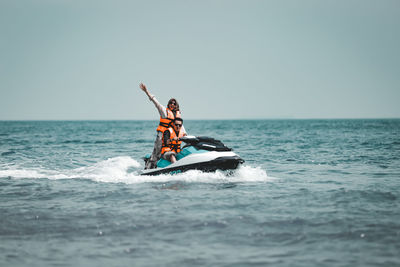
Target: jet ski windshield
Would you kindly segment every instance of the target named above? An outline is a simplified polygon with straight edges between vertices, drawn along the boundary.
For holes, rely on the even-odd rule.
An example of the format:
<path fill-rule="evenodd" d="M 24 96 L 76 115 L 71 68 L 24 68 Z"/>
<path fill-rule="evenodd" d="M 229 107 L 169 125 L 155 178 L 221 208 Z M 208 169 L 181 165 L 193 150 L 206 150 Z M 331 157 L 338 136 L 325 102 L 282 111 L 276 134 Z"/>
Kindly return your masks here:
<path fill-rule="evenodd" d="M 180 139 L 180 140 L 186 143 L 185 147 L 189 146 L 193 146 L 200 150 L 200 149 L 204 150 L 213 151 L 232 151 L 232 149 L 226 146 L 219 140 L 210 137 L 200 136 L 197 137 L 193 136 L 186 136 L 181 138 Z"/>

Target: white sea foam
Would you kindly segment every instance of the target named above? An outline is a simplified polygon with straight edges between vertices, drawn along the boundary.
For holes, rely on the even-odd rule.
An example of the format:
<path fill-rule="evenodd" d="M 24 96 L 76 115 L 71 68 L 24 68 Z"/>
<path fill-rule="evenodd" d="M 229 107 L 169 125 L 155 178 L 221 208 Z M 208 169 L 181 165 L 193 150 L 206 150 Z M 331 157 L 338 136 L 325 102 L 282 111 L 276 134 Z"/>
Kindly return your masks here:
<path fill-rule="evenodd" d="M 139 162 L 128 156 L 120 156 L 101 161 L 92 165 L 74 169 L 54 170 L 50 170 L 39 168 L 24 169 L 15 167 L 11 169 L 0 170 L 0 178 L 10 177 L 13 178 L 36 178 L 59 179 L 74 179 L 79 178 L 84 179 L 88 179 L 99 182 L 125 183 L 129 184 L 134 183 L 159 182 L 179 181 L 190 182 L 215 183 L 222 182 L 262 182 L 271 180 L 275 178 L 268 177 L 266 171 L 259 167 L 243 166 L 232 172 L 227 172 L 219 171 L 212 173 L 206 173 L 195 170 L 173 175 L 166 174 L 155 176 L 141 176 L 140 173 L 143 167 Z"/>

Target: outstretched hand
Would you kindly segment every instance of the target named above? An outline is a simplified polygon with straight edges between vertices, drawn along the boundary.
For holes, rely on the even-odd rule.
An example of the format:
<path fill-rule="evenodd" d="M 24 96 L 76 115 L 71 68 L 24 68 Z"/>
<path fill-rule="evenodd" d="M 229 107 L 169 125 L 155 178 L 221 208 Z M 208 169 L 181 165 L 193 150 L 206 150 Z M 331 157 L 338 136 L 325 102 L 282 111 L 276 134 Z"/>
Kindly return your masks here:
<path fill-rule="evenodd" d="M 140 83 L 139 87 L 145 92 L 147 92 L 147 90 L 146 86 L 142 83 Z"/>

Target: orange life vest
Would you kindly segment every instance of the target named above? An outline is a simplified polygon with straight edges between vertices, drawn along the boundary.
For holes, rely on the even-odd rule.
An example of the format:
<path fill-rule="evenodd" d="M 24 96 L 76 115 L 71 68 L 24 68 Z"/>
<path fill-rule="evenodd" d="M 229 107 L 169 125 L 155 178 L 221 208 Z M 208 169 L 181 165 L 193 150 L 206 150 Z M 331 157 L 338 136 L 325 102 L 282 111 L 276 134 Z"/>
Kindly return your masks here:
<path fill-rule="evenodd" d="M 170 128 L 166 129 L 169 130 L 170 134 L 170 140 L 171 138 L 169 145 L 166 145 L 165 139 L 164 141 L 164 135 L 163 138 L 161 154 L 164 154 L 165 152 L 172 151 L 178 153 L 181 151 L 181 145 L 182 141 L 178 140 L 171 140 L 176 137 L 180 138 L 184 136 L 184 132 L 181 127 L 177 137 L 174 129 L 170 127 Z"/>
<path fill-rule="evenodd" d="M 171 124 L 175 118 L 181 118 L 181 114 L 180 111 L 176 111 L 176 115 L 174 117 L 174 113 L 168 108 L 166 109 L 167 117 L 168 118 L 164 118 L 160 117 L 160 121 L 159 125 L 157 129 L 157 131 L 159 131 L 163 133 L 170 127 L 171 127 Z"/>

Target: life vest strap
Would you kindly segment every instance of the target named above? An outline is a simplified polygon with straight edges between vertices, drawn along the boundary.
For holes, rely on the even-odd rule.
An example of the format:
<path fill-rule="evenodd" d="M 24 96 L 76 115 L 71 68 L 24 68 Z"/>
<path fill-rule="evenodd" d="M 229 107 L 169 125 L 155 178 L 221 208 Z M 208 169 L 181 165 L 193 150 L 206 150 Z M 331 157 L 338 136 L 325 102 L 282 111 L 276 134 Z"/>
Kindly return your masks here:
<path fill-rule="evenodd" d="M 180 143 L 173 143 L 170 145 L 171 149 L 171 150 L 176 151 L 178 154 L 180 151 Z"/>
<path fill-rule="evenodd" d="M 165 122 L 161 122 L 160 121 L 159 126 L 166 127 L 168 127 L 166 128 L 170 127 L 171 122 L 167 123 Z"/>

